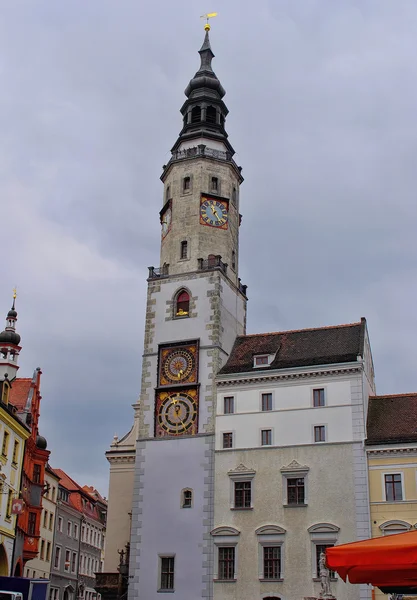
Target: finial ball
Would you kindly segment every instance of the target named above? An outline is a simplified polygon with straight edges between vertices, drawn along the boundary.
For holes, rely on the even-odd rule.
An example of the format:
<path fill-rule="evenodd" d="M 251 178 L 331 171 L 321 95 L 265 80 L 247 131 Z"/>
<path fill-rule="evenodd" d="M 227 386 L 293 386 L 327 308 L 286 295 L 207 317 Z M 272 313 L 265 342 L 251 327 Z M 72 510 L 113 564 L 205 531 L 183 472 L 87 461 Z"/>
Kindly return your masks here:
<path fill-rule="evenodd" d="M 210 27 L 209 23 L 206 23 L 204 26 L 204 30 L 207 31 L 209 31 L 211 29 L 211 25 Z"/>

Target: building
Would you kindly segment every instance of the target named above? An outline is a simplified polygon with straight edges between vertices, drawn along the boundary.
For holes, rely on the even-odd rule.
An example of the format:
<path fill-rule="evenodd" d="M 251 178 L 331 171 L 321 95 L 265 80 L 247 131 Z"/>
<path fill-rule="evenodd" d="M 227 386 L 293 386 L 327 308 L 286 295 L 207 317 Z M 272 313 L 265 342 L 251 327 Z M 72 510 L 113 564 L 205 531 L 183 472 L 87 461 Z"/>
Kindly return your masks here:
<path fill-rule="evenodd" d="M 53 470 L 59 479 L 55 525 L 54 546 L 53 545 L 50 585 L 50 600 L 73 600 L 79 597 L 79 563 L 81 539 L 81 529 L 83 521 L 82 511 L 76 506 L 71 495 L 72 484 L 68 485 L 67 476 L 63 477 L 61 470 Z"/>
<path fill-rule="evenodd" d="M 47 463 L 45 470 L 45 490 L 42 497 L 42 511 L 40 533 L 39 553 L 37 557 L 27 562 L 25 566 L 25 577 L 50 579 L 51 573 L 54 539 L 56 514 L 57 510 L 59 480 L 58 476 Z"/>
<path fill-rule="evenodd" d="M 415 425 L 417 417 L 417 394 L 413 393 L 370 397 L 368 416 L 366 450 L 368 459 L 370 512 L 372 537 L 375 537 L 408 531 L 416 526 L 417 518 L 417 480 L 416 476 L 417 434 Z M 375 595 L 381 599 L 385 596 L 376 588 Z"/>
<path fill-rule="evenodd" d="M 212 533 L 214 544 L 214 599 L 320 597 L 319 566 L 320 554 L 327 546 L 370 537 L 366 461 L 364 446 L 367 399 L 374 391 L 372 358 L 366 324 L 363 318 L 359 323 L 334 327 L 242 336 L 238 337 L 228 360 L 217 376 L 217 399 L 214 526 Z M 360 587 L 340 583 L 333 576 L 332 591 L 338 600 L 359 599 Z M 367 598 L 367 586 L 363 586 L 362 597 Z"/>
<path fill-rule="evenodd" d="M 17 415 L 17 411 L 11 402 L 12 392 L 18 368 L 18 357 L 20 350 L 20 337 L 15 328 L 17 313 L 15 309 L 15 301 L 6 318 L 6 329 L 0 333 L 0 438 L 1 442 L 0 469 L 0 575 L 13 575 L 12 565 L 16 523 L 17 517 L 14 513 L 15 503 L 19 496 L 25 444 L 30 435 L 30 429 L 20 421 Z"/>
<path fill-rule="evenodd" d="M 106 526 L 100 529 L 101 533 L 96 535 L 98 535 L 98 544 L 100 548 L 100 556 L 99 567 L 94 573 L 99 573 L 103 572 L 106 540 L 107 524 L 107 501 L 94 487 L 90 486 L 83 486 L 83 490 L 89 494 L 95 501 L 95 506 L 100 522 Z"/>

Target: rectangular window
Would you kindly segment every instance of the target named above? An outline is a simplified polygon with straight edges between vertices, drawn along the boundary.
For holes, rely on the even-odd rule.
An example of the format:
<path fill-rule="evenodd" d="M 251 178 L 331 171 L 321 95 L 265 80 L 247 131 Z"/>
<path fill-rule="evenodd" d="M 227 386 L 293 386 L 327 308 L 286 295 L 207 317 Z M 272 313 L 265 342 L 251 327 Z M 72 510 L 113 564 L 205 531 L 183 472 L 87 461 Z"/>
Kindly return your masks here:
<path fill-rule="evenodd" d="M 184 177 L 183 182 L 183 191 L 187 191 L 190 190 L 191 186 L 191 182 L 190 177 Z"/>
<path fill-rule="evenodd" d="M 74 535 L 74 539 L 78 540 L 78 525 L 76 524 L 75 523 L 73 527 Z"/>
<path fill-rule="evenodd" d="M 262 397 L 262 411 L 271 411 L 272 409 L 272 393 L 263 393 L 261 399 Z"/>
<path fill-rule="evenodd" d="M 272 431 L 271 429 L 261 430 L 261 442 L 262 446 L 272 445 Z"/>
<path fill-rule="evenodd" d="M 46 530 L 47 527 L 48 519 L 48 511 L 44 510 L 43 525 L 43 526 Z"/>
<path fill-rule="evenodd" d="M 233 447 L 233 433 L 229 432 L 227 433 L 223 433 L 223 448 L 226 449 L 226 448 L 229 449 Z"/>
<path fill-rule="evenodd" d="M 385 489 L 386 501 L 390 502 L 399 501 L 403 501 L 402 490 L 402 478 L 401 474 L 385 474 Z"/>
<path fill-rule="evenodd" d="M 12 513 L 13 492 L 13 490 L 9 489 L 8 494 L 8 499 L 6 511 L 6 517 L 7 519 L 11 519 Z"/>
<path fill-rule="evenodd" d="M 183 502 L 183 508 L 191 508 L 192 506 L 192 491 L 190 490 L 186 490 L 184 491 Z"/>
<path fill-rule="evenodd" d="M 269 363 L 269 355 L 262 355 L 264 356 L 259 356 L 255 357 L 255 366 L 268 365 Z"/>
<path fill-rule="evenodd" d="M 234 508 L 251 508 L 251 481 L 247 481 L 243 482 L 234 482 Z"/>
<path fill-rule="evenodd" d="M 61 548 L 57 546 L 56 548 L 55 546 L 54 564 L 54 567 L 55 569 L 59 569 L 60 568 L 61 556 Z"/>
<path fill-rule="evenodd" d="M 41 540 L 40 553 L 40 560 L 42 560 L 43 561 L 45 557 L 45 540 L 43 539 Z"/>
<path fill-rule="evenodd" d="M 19 443 L 16 439 L 14 442 L 13 454 L 12 461 L 13 465 L 17 465 L 18 461 L 19 453 Z"/>
<path fill-rule="evenodd" d="M 235 547 L 218 547 L 218 559 L 219 563 L 218 570 L 218 578 L 221 580 L 234 580 L 235 564 Z"/>
<path fill-rule="evenodd" d="M 161 585 L 160 590 L 174 590 L 174 577 L 175 557 L 161 557 Z"/>
<path fill-rule="evenodd" d="M 9 440 L 9 433 L 6 431 L 4 431 L 2 447 L 2 455 L 6 457 L 7 456 Z"/>
<path fill-rule="evenodd" d="M 77 553 L 73 552 L 72 555 L 71 571 L 74 573 L 76 572 L 77 560 Z"/>
<path fill-rule="evenodd" d="M 315 426 L 314 429 L 314 441 L 317 442 L 324 442 L 325 440 L 325 426 L 321 425 L 319 426 Z"/>
<path fill-rule="evenodd" d="M 48 541 L 46 547 L 46 561 L 48 562 L 50 561 L 51 547 L 51 543 L 52 542 Z"/>
<path fill-rule="evenodd" d="M 28 521 L 28 533 L 31 537 L 36 535 L 36 513 L 34 512 L 29 512 Z"/>
<path fill-rule="evenodd" d="M 67 536 L 71 537 L 72 533 L 72 523 L 73 522 L 69 521 L 67 523 Z"/>
<path fill-rule="evenodd" d="M 63 529 L 63 519 L 62 517 L 58 517 L 58 531 L 62 533 Z"/>
<path fill-rule="evenodd" d="M 64 569 L 67 573 L 68 572 L 70 571 L 71 561 L 71 554 L 70 550 L 66 550 L 65 553 L 65 560 Z"/>
<path fill-rule="evenodd" d="M 211 190 L 217 192 L 218 190 L 218 178 L 216 177 L 212 177 L 211 180 Z"/>
<path fill-rule="evenodd" d="M 54 516 L 53 513 L 50 513 L 49 516 L 49 530 L 51 530 L 52 532 L 53 526 L 53 520 Z"/>
<path fill-rule="evenodd" d="M 333 547 L 335 545 L 333 544 L 317 544 L 315 548 L 316 548 L 316 577 L 318 578 L 320 575 L 320 557 L 321 553 L 325 553 L 327 548 Z M 330 578 L 334 579 L 336 576 L 334 571 L 329 570 L 329 572 Z"/>
<path fill-rule="evenodd" d="M 325 406 L 324 388 L 320 388 L 318 389 L 314 389 L 313 392 L 313 406 L 316 407 L 321 407 Z"/>
<path fill-rule="evenodd" d="M 287 478 L 287 503 L 295 505 L 305 503 L 305 483 L 304 478 Z"/>
<path fill-rule="evenodd" d="M 181 244 L 180 258 L 182 259 L 186 259 L 188 255 L 188 245 L 187 241 L 182 241 Z"/>
<path fill-rule="evenodd" d="M 263 547 L 263 579 L 276 580 L 281 578 L 281 546 L 273 546 L 271 547 Z"/>
<path fill-rule="evenodd" d="M 230 397 L 224 397 L 224 414 L 233 414 L 234 412 L 234 397 L 232 396 L 228 396 Z"/>
<path fill-rule="evenodd" d="M 33 469 L 33 483 L 38 484 L 41 482 L 41 465 L 37 464 L 34 464 Z"/>

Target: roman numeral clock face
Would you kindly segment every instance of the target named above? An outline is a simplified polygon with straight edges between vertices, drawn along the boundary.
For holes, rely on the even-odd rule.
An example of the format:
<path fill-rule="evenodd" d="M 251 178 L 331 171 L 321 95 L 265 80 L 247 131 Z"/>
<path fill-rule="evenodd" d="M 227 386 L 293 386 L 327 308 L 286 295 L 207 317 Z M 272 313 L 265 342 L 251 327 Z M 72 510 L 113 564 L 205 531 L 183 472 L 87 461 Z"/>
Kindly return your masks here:
<path fill-rule="evenodd" d="M 228 205 L 225 201 L 212 198 L 202 197 L 200 209 L 200 223 L 209 226 L 221 229 L 227 229 L 228 223 Z"/>

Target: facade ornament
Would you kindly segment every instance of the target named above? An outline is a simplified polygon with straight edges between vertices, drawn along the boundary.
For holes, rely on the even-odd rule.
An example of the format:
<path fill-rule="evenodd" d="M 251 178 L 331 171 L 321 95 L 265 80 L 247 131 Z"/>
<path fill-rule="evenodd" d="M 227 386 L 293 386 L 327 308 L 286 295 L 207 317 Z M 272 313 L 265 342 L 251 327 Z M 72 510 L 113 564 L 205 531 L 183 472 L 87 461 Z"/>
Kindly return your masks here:
<path fill-rule="evenodd" d="M 334 598 L 333 594 L 331 593 L 330 584 L 330 572 L 326 564 L 326 558 L 325 554 L 321 551 L 319 561 L 319 572 L 321 588 L 320 594 L 320 598 Z"/>

